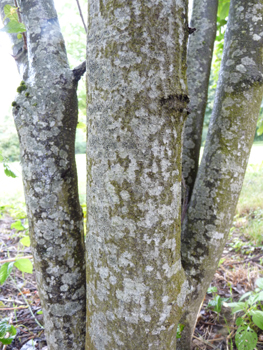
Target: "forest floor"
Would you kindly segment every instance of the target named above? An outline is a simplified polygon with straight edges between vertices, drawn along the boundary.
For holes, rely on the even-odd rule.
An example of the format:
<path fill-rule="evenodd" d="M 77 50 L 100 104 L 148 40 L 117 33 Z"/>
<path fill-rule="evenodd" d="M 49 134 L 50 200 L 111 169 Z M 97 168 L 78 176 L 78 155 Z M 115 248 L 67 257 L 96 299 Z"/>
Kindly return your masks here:
<path fill-rule="evenodd" d="M 238 219 L 232 228 L 229 240 L 225 247 L 223 255 L 200 311 L 196 328 L 193 339 L 193 350 L 236 350 L 235 335 L 237 329 L 235 318 L 226 302 L 238 301 L 243 294 L 256 288 L 255 282 L 259 277 L 263 277 L 263 246 L 255 247 L 242 233 Z M 42 313 L 38 314 L 41 308 L 34 274 L 21 273 L 18 269 L 13 268 L 12 274 L 0 288 L 0 319 L 7 318 L 9 323 L 14 325 L 17 331 L 17 335 L 11 344 L 2 346 L 2 350 L 21 350 L 46 349 L 44 329 L 41 328 L 42 323 Z M 0 219 L 0 258 L 1 262 L 20 256 L 31 256 L 30 247 L 25 247 L 20 244 L 18 232 L 10 227 L 14 220 L 10 215 L 3 215 Z M 257 336 L 257 350 L 263 349 L 263 331 L 254 326 Z M 34 317 L 25 301 L 30 305 Z"/>

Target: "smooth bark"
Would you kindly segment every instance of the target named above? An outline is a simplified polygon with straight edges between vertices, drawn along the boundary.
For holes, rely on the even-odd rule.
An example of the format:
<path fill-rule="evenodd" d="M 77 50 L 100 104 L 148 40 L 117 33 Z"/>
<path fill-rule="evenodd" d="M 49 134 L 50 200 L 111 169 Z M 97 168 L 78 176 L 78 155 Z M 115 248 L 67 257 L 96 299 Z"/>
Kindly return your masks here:
<path fill-rule="evenodd" d="M 263 67 L 262 63 L 263 47 L 263 0 L 232 0 L 225 39 L 224 51 L 211 122 L 209 128 L 204 153 L 195 184 L 182 236 L 182 263 L 192 288 L 192 292 L 189 304 L 181 322 L 186 325 L 186 330 L 178 348 L 184 350 L 190 350 L 191 336 L 193 332 L 199 306 L 204 297 L 216 269 L 229 233 L 235 209 L 241 188 L 249 156 L 255 133 L 256 124 L 263 95 Z"/>
<path fill-rule="evenodd" d="M 17 56 L 24 43 L 17 40 L 15 35 L 11 37 L 14 44 L 13 48 L 22 82 L 13 105 L 13 113 L 20 143 L 24 190 L 29 223 L 29 230 L 36 277 L 44 317 L 45 333 L 49 350 L 83 350 L 85 346 L 85 269 L 82 211 L 79 203 L 74 148 L 75 134 L 78 112 L 76 91 L 78 79 L 69 68 L 64 42 L 59 26 L 56 12 L 52 0 L 25 0 L 20 2 L 22 18 L 27 30 L 27 49 Z M 10 1 L 0 0 L 2 17 L 4 5 Z"/>
<path fill-rule="evenodd" d="M 89 5 L 87 60 L 88 117 L 87 162 L 88 168 L 87 200 L 87 349 L 107 350 L 118 349 L 153 349 L 160 350 L 175 349 L 177 326 L 184 304 L 188 289 L 181 263 L 180 251 L 181 169 L 181 141 L 183 124 L 187 113 L 186 67 L 187 15 L 187 1 L 148 1 L 132 0 L 106 1 L 90 0 Z"/>
<path fill-rule="evenodd" d="M 185 181 L 184 200 L 183 217 L 187 209 L 187 205 L 190 201 L 197 173 L 198 167 L 201 143 L 204 117 L 206 108 L 209 80 L 213 49 L 217 27 L 217 14 L 218 0 L 194 0 L 192 13 L 190 27 L 197 29 L 189 38 L 187 57 L 187 78 L 190 102 L 189 107 L 190 114 L 185 123 L 184 133 L 183 152 L 182 163 L 183 161 L 183 176 Z"/>

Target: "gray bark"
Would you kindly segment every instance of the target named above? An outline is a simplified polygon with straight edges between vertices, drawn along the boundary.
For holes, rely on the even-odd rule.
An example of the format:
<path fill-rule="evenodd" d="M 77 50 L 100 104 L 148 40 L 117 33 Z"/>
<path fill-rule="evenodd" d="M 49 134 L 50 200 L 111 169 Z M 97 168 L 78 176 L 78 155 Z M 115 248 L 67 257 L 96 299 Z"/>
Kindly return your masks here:
<path fill-rule="evenodd" d="M 194 326 L 198 309 L 216 269 L 227 239 L 233 216 L 241 188 L 255 132 L 258 115 L 263 94 L 263 67 L 262 62 L 263 40 L 263 0 L 232 0 L 225 39 L 224 52 L 211 122 L 209 128 L 204 153 L 195 184 L 182 236 L 182 263 L 192 288 L 191 300 L 181 321 L 186 324 L 186 330 L 178 348 L 184 350 L 190 349 L 190 341 Z"/>
<path fill-rule="evenodd" d="M 185 123 L 183 149 L 183 176 L 185 180 L 185 207 L 190 201 L 197 173 L 201 143 L 203 124 L 206 106 L 210 72 L 213 50 L 217 27 L 216 23 L 217 15 L 218 0 L 194 0 L 191 20 L 190 25 L 191 28 L 196 28 L 196 31 L 190 36 L 189 40 L 187 56 L 187 78 L 190 102 L 189 107 L 190 113 Z M 183 213 L 185 213 L 186 208 L 183 209 Z"/>
<path fill-rule="evenodd" d="M 37 282 L 44 318 L 45 332 L 49 350 L 85 349 L 85 268 L 82 212 L 78 198 L 77 178 L 74 151 L 75 132 L 78 112 L 76 91 L 77 85 L 77 79 L 69 68 L 64 42 L 61 34 L 55 9 L 52 0 L 22 0 L 21 5 L 22 20 L 26 26 L 27 48 L 16 58 L 21 78 L 25 83 L 16 97 L 13 113 L 20 143 L 24 190 L 28 216 L 30 237 Z M 14 47 L 14 56 L 22 48 L 23 43 L 12 36 Z M 1 15 L 3 16 L 3 7 L 10 1 L 0 0 Z"/>
<path fill-rule="evenodd" d="M 132 0 L 109 1 L 90 0 L 89 5 L 87 56 L 88 126 L 87 153 L 87 284 L 87 349 L 107 350 L 122 349 L 175 349 L 177 327 L 188 290 L 181 264 L 180 252 L 181 142 L 183 123 L 187 113 L 186 107 L 188 101 L 186 84 L 187 1 L 146 1 Z"/>

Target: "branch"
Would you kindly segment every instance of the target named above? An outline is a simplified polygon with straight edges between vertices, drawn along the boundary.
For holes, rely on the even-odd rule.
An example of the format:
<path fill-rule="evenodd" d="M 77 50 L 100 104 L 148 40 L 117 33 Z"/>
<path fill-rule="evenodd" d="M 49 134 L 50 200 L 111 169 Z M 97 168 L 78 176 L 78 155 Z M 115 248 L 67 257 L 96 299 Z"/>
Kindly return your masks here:
<path fill-rule="evenodd" d="M 79 2 L 79 0 L 76 0 L 79 11 L 79 13 L 81 17 L 83 24 L 84 28 L 87 34 L 87 29 L 83 16 L 81 8 Z"/>
<path fill-rule="evenodd" d="M 18 0 L 14 0 L 15 6 L 17 9 L 18 18 L 20 23 L 22 23 L 22 20 L 19 8 L 17 1 Z M 27 50 L 27 39 L 25 33 L 24 32 L 22 33 L 24 44 L 24 46 L 22 52 L 23 54 L 24 50 Z M 12 56 L 16 59 L 18 59 L 18 57 L 16 57 Z"/>
<path fill-rule="evenodd" d="M 6 259 L 4 260 L 0 260 L 0 264 L 7 263 L 5 262 L 10 262 L 22 259 L 31 259 L 34 257 L 31 255 L 29 256 L 19 257 Z"/>
<path fill-rule="evenodd" d="M 75 81 L 78 82 L 82 76 L 83 76 L 86 71 L 86 61 L 83 62 L 72 70 L 73 72 L 74 78 L 75 76 Z"/>

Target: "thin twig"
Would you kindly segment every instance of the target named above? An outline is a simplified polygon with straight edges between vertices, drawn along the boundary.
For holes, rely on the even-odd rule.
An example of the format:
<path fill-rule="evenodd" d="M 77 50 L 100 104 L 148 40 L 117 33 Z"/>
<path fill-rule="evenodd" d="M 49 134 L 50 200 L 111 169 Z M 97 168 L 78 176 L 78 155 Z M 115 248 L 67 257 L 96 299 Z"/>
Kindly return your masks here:
<path fill-rule="evenodd" d="M 194 338 L 202 342 L 207 345 L 213 349 L 215 349 L 215 348 L 212 344 L 208 344 L 210 343 L 201 337 L 197 337 L 193 335 L 193 339 Z"/>
<path fill-rule="evenodd" d="M 18 18 L 20 23 L 22 23 L 22 20 L 21 15 L 19 10 L 19 6 L 18 5 L 17 0 L 14 0 L 15 6 L 17 9 Z M 24 50 L 22 51 L 27 50 L 27 39 L 25 34 L 24 32 L 22 33 L 24 44 Z"/>
<path fill-rule="evenodd" d="M 13 303 L 25 304 L 19 300 L 6 299 L 0 298 L 0 301 L 7 302 L 15 302 Z"/>
<path fill-rule="evenodd" d="M 4 264 L 3 263 L 15 261 L 19 259 L 33 259 L 33 256 L 31 255 L 29 256 L 19 257 L 6 259 L 4 260 L 0 260 L 0 264 Z"/>
<path fill-rule="evenodd" d="M 226 267 L 227 266 L 231 265 L 244 264 L 248 262 L 254 262 L 259 261 L 259 259 L 263 257 L 263 255 L 261 254 L 260 254 L 256 256 L 248 259 L 242 260 L 244 261 L 236 262 L 237 261 L 226 263 Z"/>
<path fill-rule="evenodd" d="M 28 308 L 28 306 L 20 306 L 16 307 L 4 308 L 0 307 L 0 311 L 8 311 L 12 310 L 23 309 Z"/>
<path fill-rule="evenodd" d="M 79 0 L 76 0 L 79 11 L 79 13 L 81 17 L 83 24 L 84 28 L 87 34 L 87 29 L 83 16 L 81 8 L 79 2 Z"/>

